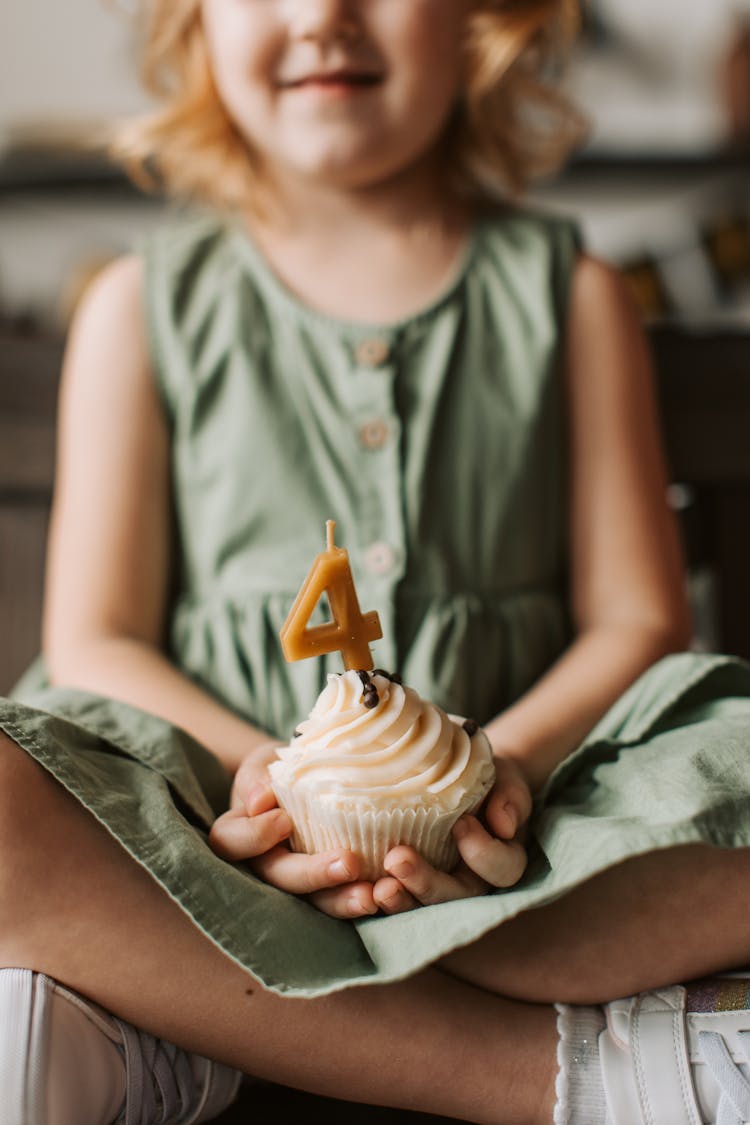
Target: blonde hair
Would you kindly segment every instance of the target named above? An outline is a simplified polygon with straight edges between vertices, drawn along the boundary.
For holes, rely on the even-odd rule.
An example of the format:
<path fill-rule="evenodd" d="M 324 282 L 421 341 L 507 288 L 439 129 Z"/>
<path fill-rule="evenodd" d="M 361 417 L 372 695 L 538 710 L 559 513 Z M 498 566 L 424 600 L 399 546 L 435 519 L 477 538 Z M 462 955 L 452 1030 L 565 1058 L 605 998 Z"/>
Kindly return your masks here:
<path fill-rule="evenodd" d="M 585 133 L 584 119 L 555 85 L 560 65 L 578 29 L 578 0 L 474 0 L 466 26 L 464 92 L 445 137 L 446 162 L 455 191 L 480 198 L 501 193 L 518 194 L 534 179 L 557 170 Z M 110 150 L 139 184 L 230 209 L 261 198 L 263 186 L 252 152 L 224 108 L 214 83 L 200 16 L 200 0 L 148 0 L 141 26 L 141 73 L 144 86 L 162 104 L 155 111 L 117 126 Z"/>

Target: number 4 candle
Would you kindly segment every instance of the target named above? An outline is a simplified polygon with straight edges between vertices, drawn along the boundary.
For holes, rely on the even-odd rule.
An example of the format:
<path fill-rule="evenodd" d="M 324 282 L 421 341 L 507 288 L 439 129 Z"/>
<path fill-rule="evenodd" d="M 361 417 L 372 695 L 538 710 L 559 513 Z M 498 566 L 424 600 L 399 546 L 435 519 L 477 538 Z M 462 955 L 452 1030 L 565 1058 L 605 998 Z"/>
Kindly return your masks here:
<path fill-rule="evenodd" d="M 327 550 L 317 555 L 280 633 L 282 649 L 287 660 L 293 661 L 337 651 L 342 651 L 345 668 L 349 670 L 370 670 L 374 666 L 369 644 L 383 636 L 377 611 L 361 613 L 346 550 L 336 546 L 334 541 L 335 521 L 329 519 L 326 524 Z M 309 626 L 308 622 L 323 592 L 327 594 L 333 620 L 317 626 Z"/>

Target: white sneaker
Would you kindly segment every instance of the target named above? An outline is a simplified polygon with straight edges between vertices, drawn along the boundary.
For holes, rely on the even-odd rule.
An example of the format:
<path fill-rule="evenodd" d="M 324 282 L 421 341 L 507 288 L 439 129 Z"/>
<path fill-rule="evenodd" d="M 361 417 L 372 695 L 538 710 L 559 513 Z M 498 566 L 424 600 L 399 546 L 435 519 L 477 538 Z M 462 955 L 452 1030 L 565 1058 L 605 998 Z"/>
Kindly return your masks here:
<path fill-rule="evenodd" d="M 242 1077 L 241 1073 L 182 1050 L 133 1027 L 46 976 L 22 969 L 0 969 L 0 1101 L 3 1125 L 157 1125 L 197 1125 L 216 1116 L 235 1100 Z"/>
<path fill-rule="evenodd" d="M 608 1025 L 599 1038 L 600 1059 L 609 1115 L 614 1125 L 745 1125 L 750 1122 L 750 973 L 701 981 L 687 987 L 673 986 L 611 1003 L 604 1007 Z"/>

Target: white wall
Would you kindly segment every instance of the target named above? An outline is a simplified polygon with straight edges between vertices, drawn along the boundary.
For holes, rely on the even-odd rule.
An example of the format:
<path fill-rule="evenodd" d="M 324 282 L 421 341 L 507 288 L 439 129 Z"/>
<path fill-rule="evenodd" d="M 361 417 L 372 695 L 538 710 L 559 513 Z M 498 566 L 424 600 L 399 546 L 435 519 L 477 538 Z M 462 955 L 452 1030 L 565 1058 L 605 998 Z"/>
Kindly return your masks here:
<path fill-rule="evenodd" d="M 53 125 L 85 124 L 109 115 L 130 112 L 146 103 L 139 90 L 131 57 L 131 29 L 129 20 L 116 0 L 0 0 L 0 143 L 11 129 Z"/>
<path fill-rule="evenodd" d="M 146 98 L 139 88 L 132 59 L 132 26 L 117 0 L 0 0 L 0 157 L 9 143 L 26 139 L 52 140 L 72 127 L 85 134 L 89 125 L 145 107 Z M 88 263 L 129 249 L 135 239 L 156 220 L 160 208 L 134 200 L 99 197 L 94 187 L 90 192 L 56 198 L 55 193 L 5 191 L 0 202 L 0 315 L 29 313 L 43 320 L 53 319 L 72 278 Z"/>

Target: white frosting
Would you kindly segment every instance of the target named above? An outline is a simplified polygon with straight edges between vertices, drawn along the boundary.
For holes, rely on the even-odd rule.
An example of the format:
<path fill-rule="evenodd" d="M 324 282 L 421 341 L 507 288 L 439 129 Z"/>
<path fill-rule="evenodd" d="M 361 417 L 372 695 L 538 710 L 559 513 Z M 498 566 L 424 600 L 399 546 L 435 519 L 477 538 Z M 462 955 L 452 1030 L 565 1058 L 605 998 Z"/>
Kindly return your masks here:
<path fill-rule="evenodd" d="M 494 782 L 494 768 L 489 742 L 480 728 L 471 736 L 463 727 L 463 719 L 449 716 L 436 706 L 421 699 L 417 692 L 377 674 L 371 677 L 378 696 L 377 706 L 369 708 L 364 705 L 363 682 L 355 670 L 331 676 L 307 719 L 299 724 L 299 732 L 290 745 L 278 750 L 279 760 L 270 765 L 271 780 L 285 787 L 302 787 L 322 798 L 336 800 L 352 798 L 376 807 L 399 805 L 438 805 L 446 810 L 456 808 L 468 794 L 476 793 L 478 801 Z"/>

